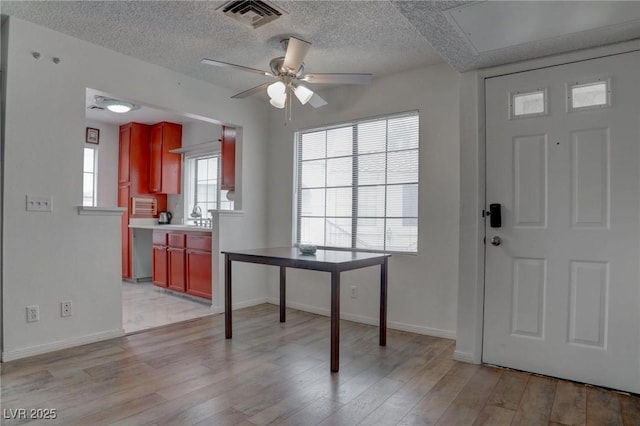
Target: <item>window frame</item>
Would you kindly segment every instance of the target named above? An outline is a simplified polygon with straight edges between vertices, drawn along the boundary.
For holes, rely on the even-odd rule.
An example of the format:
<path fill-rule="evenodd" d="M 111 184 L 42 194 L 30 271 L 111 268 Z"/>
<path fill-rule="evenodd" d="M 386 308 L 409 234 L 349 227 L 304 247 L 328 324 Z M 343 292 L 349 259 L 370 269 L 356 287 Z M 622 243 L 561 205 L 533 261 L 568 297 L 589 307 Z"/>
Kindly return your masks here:
<path fill-rule="evenodd" d="M 82 204 L 83 206 L 92 207 L 96 207 L 98 204 L 98 147 L 85 144 L 83 152 L 83 166 L 82 171 L 83 181 Z M 84 187 L 84 178 L 86 174 L 92 174 L 92 183 L 93 183 L 91 204 L 87 205 L 85 204 Z M 84 167 L 84 155 L 87 149 L 93 151 L 93 168 L 91 172 L 86 171 Z"/>
<path fill-rule="evenodd" d="M 408 111 L 361 119 L 318 127 L 298 130 L 294 132 L 293 178 L 292 229 L 292 245 L 298 247 L 307 241 L 301 241 L 302 235 L 302 183 L 302 175 L 300 168 L 303 162 L 301 150 L 301 135 L 305 134 L 351 127 L 353 146 L 350 154 L 328 157 L 325 149 L 325 156 L 318 160 L 330 160 L 345 157 L 354 159 L 351 166 L 352 180 L 350 187 L 352 191 L 351 198 L 351 242 L 350 247 L 340 247 L 327 245 L 326 229 L 322 245 L 316 244 L 317 248 L 342 251 L 355 251 L 409 255 L 417 255 L 419 248 L 420 148 L 420 117 L 419 110 Z M 411 251 L 388 249 L 387 244 L 386 227 L 382 245 L 385 249 L 374 249 L 358 247 L 358 230 L 357 222 L 368 219 L 383 220 L 414 220 L 416 228 L 415 249 Z M 357 135 L 358 125 L 382 120 L 386 120 L 385 137 L 385 150 L 373 154 L 384 154 L 385 160 L 385 172 L 384 183 L 380 184 L 363 185 L 359 184 L 358 161 L 363 156 L 372 155 L 372 153 L 358 153 Z M 404 117 L 415 117 L 418 134 L 416 148 L 389 149 L 388 140 L 388 121 Z M 387 160 L 390 153 L 410 152 L 415 150 L 417 158 L 417 177 L 415 182 L 388 183 L 389 172 Z M 416 216 L 394 216 L 388 214 L 388 187 L 415 185 L 416 198 L 415 202 Z M 383 216 L 358 216 L 358 198 L 360 190 L 369 187 L 383 187 L 385 192 L 384 207 L 385 212 Z M 335 189 L 341 186 L 329 186 L 325 180 L 324 186 L 317 189 Z M 325 212 L 322 218 L 326 221 L 328 217 L 325 204 Z"/>
<path fill-rule="evenodd" d="M 194 206 L 197 202 L 197 160 L 201 160 L 211 158 L 217 158 L 216 187 L 216 195 L 215 210 L 233 211 L 235 207 L 234 201 L 223 201 L 222 198 L 226 196 L 226 191 L 221 190 L 221 150 L 216 151 L 202 152 L 189 155 L 185 153 L 184 160 L 185 165 L 184 170 L 184 182 L 186 182 L 183 201 L 184 219 L 186 223 L 189 219 Z M 202 218 L 208 217 L 208 209 L 202 212 Z M 228 203 L 229 208 L 221 208 L 223 203 Z"/>

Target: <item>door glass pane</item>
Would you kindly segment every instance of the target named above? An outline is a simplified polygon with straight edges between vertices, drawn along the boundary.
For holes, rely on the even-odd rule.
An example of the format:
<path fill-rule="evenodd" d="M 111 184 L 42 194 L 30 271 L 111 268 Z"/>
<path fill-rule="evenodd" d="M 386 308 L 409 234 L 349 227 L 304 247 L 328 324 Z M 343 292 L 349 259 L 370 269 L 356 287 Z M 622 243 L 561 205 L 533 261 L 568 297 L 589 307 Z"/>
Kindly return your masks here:
<path fill-rule="evenodd" d="M 573 109 L 585 108 L 590 107 L 608 105 L 608 86 L 607 82 L 597 82 L 593 83 L 575 85 L 571 87 L 571 105 Z"/>
<path fill-rule="evenodd" d="M 519 117 L 531 115 L 538 115 L 546 113 L 545 90 L 526 93 L 512 93 L 512 115 L 515 117 Z"/>

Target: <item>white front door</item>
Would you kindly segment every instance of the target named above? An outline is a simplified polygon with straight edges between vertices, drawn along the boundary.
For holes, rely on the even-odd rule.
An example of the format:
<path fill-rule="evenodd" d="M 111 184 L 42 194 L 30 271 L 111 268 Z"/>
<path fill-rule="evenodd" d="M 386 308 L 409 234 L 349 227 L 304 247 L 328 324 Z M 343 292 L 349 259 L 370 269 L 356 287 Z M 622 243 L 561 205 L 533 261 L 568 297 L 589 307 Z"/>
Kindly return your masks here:
<path fill-rule="evenodd" d="M 629 53 L 486 79 L 486 191 L 487 211 L 492 203 L 501 204 L 502 226 L 494 229 L 486 220 L 486 257 L 483 362 L 634 392 L 640 394 L 640 52 Z"/>

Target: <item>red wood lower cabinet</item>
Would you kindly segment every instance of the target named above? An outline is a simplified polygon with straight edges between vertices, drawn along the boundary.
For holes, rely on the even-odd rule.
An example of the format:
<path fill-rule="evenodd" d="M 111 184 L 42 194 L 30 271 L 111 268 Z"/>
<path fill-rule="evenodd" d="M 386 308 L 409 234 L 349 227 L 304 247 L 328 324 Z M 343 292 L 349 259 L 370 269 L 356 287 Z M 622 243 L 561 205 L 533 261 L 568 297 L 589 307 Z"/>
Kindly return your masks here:
<path fill-rule="evenodd" d="M 168 287 L 168 279 L 167 272 L 168 264 L 167 260 L 168 256 L 167 247 L 166 245 L 153 245 L 153 258 L 152 281 L 154 284 L 160 287 Z"/>
<path fill-rule="evenodd" d="M 198 232 L 184 232 L 153 230 L 153 281 L 155 285 L 199 297 L 212 299 L 212 261 L 211 250 L 212 238 L 210 233 Z"/>
<path fill-rule="evenodd" d="M 210 299 L 212 298 L 212 257 L 210 251 L 206 251 L 187 249 L 186 255 L 187 271 L 187 293 L 192 295 Z"/>
<path fill-rule="evenodd" d="M 186 286 L 185 253 L 186 235 L 182 233 L 169 233 L 168 238 L 168 288 L 178 291 L 185 292 Z"/>

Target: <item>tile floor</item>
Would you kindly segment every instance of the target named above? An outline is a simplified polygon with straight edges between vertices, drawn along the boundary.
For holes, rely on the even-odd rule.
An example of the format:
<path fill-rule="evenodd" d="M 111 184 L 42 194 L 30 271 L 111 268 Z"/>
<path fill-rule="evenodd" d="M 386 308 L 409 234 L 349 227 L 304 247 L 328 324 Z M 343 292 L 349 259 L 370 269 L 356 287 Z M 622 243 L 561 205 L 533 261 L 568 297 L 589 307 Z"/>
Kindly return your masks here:
<path fill-rule="evenodd" d="M 134 283 L 122 281 L 122 303 L 123 327 L 126 333 L 130 333 L 201 317 L 211 315 L 210 302 L 205 300 L 201 302 L 160 289 L 149 282 Z"/>

